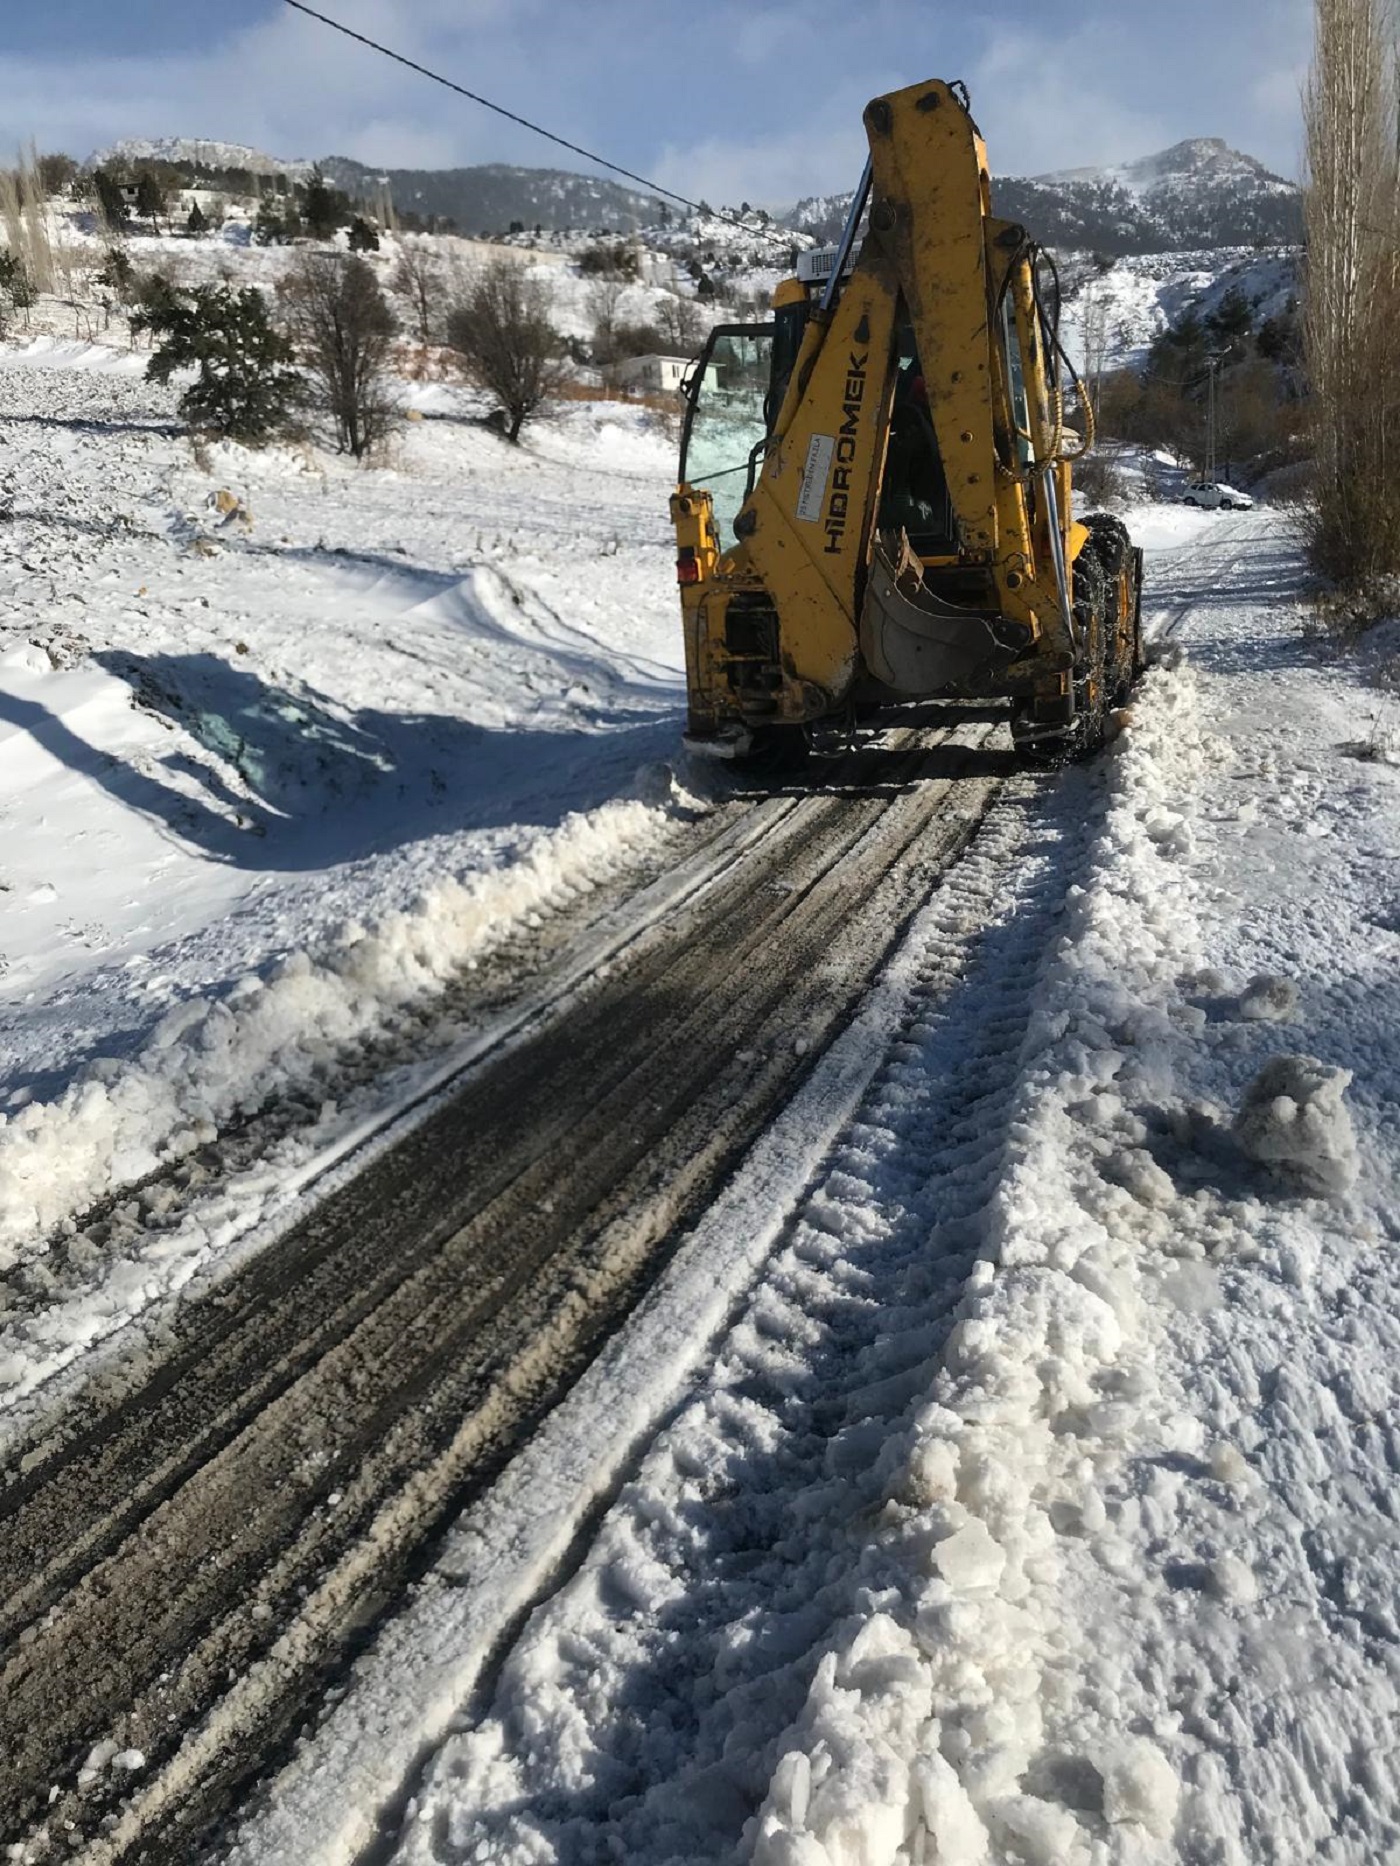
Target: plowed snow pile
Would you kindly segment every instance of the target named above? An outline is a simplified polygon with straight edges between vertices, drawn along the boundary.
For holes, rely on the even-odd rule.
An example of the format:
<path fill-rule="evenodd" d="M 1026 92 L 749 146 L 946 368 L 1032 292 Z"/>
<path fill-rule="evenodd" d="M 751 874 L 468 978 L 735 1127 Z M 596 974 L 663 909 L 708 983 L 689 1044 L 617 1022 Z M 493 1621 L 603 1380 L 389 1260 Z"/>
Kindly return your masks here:
<path fill-rule="evenodd" d="M 1300 573 L 1286 536 L 1264 515 L 1156 560 L 1153 599 L 1185 645 L 1149 677 L 1125 732 L 1097 767 L 1015 784 L 913 931 L 900 961 L 911 987 L 882 1070 L 717 1348 L 634 1366 L 630 1411 L 613 1384 L 591 1457 L 567 1468 L 587 1496 L 613 1471 L 617 1498 L 579 1556 L 532 1581 L 538 1603 L 477 1703 L 483 1660 L 460 1629 L 524 1548 L 467 1522 L 447 1552 L 423 1654 L 422 1728 L 439 1746 L 413 1791 L 396 1858 L 409 1863 L 752 1860 L 766 1866 L 1379 1861 L 1399 1848 L 1395 1444 L 1400 1394 L 1393 1105 L 1400 1086 L 1396 771 L 1355 753 L 1364 669 L 1324 657 L 1287 601 Z M 398 1747 L 411 1689 L 371 1663 L 239 1850 L 239 1860 L 350 1859 L 391 1795 L 375 1764 Z M 667 1423 L 664 1402 L 688 1359 L 700 1370 Z"/>
<path fill-rule="evenodd" d="M 480 426 L 472 398 L 441 386 L 403 386 L 421 419 L 405 424 L 390 464 L 363 470 L 315 449 L 193 448 L 173 420 L 174 395 L 144 381 L 145 356 L 46 338 L 0 352 L 0 1305 L 0 1409 L 220 1256 L 313 1151 L 364 1118 L 365 1106 L 337 1109 L 335 1064 L 421 1008 L 494 945 L 641 862 L 675 816 L 656 764 L 674 749 L 681 694 L 666 515 L 674 447 L 644 409 L 605 404 L 569 409 L 511 449 Z M 238 1197 L 137 1261 L 123 1260 L 107 1210 L 53 1262 L 54 1235 L 159 1168 L 173 1170 L 278 1098 L 305 1104 L 306 1139 Z M 107 1284 L 59 1313 L 53 1297 L 99 1272 Z M 164 1207 L 135 1201 L 127 1230 L 159 1224 Z"/>

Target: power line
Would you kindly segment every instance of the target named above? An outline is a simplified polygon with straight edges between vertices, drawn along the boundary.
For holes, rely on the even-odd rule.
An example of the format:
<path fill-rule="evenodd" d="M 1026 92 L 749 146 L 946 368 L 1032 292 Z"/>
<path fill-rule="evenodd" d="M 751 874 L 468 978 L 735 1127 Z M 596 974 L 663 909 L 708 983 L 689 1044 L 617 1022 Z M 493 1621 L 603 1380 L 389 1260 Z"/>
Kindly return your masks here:
<path fill-rule="evenodd" d="M 349 38 L 501 116 L 592 162 L 698 213 L 709 213 L 751 234 L 755 231 L 740 218 L 724 211 L 710 209 L 623 167 L 560 136 L 527 119 L 305 4 L 303 0 L 286 0 L 286 4 Z"/>

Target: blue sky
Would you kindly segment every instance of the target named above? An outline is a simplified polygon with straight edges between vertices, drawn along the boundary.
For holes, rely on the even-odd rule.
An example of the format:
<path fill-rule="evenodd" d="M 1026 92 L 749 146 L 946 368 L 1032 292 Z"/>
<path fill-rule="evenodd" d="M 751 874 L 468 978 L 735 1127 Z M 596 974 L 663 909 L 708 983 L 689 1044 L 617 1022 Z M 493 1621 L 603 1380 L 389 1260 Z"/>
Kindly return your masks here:
<path fill-rule="evenodd" d="M 774 204 L 851 184 L 863 153 L 859 113 L 870 96 L 928 76 L 967 78 L 996 169 L 1007 174 L 1133 159 L 1187 136 L 1220 135 L 1287 174 L 1297 173 L 1298 91 L 1309 49 L 1311 0 L 1170 0 L 1170 4 L 1006 0 L 974 7 L 954 0 L 709 0 L 594 0 L 315 0 L 327 12 L 686 195 Z M 251 143 L 283 156 L 343 154 L 386 165 L 443 165 L 497 160 L 578 167 L 548 145 L 332 35 L 274 0 L 250 0 L 242 8 L 177 0 L 7 0 L 0 70 L 7 135 L 85 155 L 120 136 L 177 134 Z"/>

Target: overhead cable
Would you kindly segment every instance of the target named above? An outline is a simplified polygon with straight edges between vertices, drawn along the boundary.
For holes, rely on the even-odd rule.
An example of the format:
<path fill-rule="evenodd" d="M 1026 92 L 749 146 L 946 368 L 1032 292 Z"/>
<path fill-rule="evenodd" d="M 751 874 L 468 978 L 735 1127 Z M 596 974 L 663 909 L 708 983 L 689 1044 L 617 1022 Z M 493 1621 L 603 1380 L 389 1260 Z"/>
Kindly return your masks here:
<path fill-rule="evenodd" d="M 302 0 L 285 0 L 289 6 L 370 49 L 526 129 L 659 195 L 699 213 L 710 214 L 750 233 L 757 231 L 739 217 L 723 210 L 711 209 L 582 147 L 505 107 L 500 105 L 308 5 Z"/>

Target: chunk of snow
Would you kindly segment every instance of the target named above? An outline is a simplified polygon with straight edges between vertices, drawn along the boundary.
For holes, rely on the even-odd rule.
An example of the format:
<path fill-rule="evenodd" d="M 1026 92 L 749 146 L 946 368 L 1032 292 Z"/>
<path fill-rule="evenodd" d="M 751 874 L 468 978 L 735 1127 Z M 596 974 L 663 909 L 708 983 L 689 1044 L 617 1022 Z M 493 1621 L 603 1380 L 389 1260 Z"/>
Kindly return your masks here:
<path fill-rule="evenodd" d="M 1252 1473 L 1248 1462 L 1237 1447 L 1224 1441 L 1215 1444 L 1211 1449 L 1208 1460 L 1211 1473 L 1216 1480 L 1234 1487 L 1246 1487 L 1252 1483 Z"/>
<path fill-rule="evenodd" d="M 1269 975 L 1260 975 L 1251 981 L 1239 998 L 1238 1014 L 1244 1021 L 1267 1022 L 1293 1022 L 1296 1018 L 1299 1006 L 1299 993 L 1296 984 L 1288 978 Z"/>
<path fill-rule="evenodd" d="M 1210 1571 L 1212 1591 L 1223 1601 L 1234 1604 L 1247 1605 L 1257 1600 L 1259 1593 L 1258 1582 L 1252 1569 L 1240 1556 L 1227 1552 L 1212 1562 Z"/>
<path fill-rule="evenodd" d="M 1312 1192 L 1325 1195 L 1343 1192 L 1355 1182 L 1358 1170 L 1357 1144 L 1351 1118 L 1343 1098 L 1353 1073 L 1301 1054 L 1272 1057 L 1251 1082 L 1233 1128 L 1240 1149 L 1253 1160 L 1278 1169 Z"/>
<path fill-rule="evenodd" d="M 1086 1859 L 1083 1834 L 1075 1817 L 1068 1809 L 1030 1795 L 1005 1797 L 995 1808 L 993 1830 L 1002 1845 L 1004 1856 L 1028 1866 L 1077 1866 Z"/>
<path fill-rule="evenodd" d="M 1169 1838 L 1175 1822 L 1180 1792 L 1178 1775 L 1159 1748 L 1145 1737 L 1130 1740 L 1099 1765 L 1104 1783 L 1104 1817 L 1112 1824 L 1137 1823 L 1157 1838 Z"/>
<path fill-rule="evenodd" d="M 989 1856 L 989 1839 L 986 1828 L 953 1768 L 937 1750 L 923 1752 L 917 1759 L 914 1770 L 924 1824 L 931 1847 L 931 1857 L 936 1866 L 982 1866 Z M 923 1857 L 930 1858 L 927 1848 Z"/>
<path fill-rule="evenodd" d="M 1105 1176 L 1126 1190 L 1139 1203 L 1151 1209 L 1166 1210 L 1176 1199 L 1176 1189 L 1170 1177 L 1144 1149 L 1122 1149 L 1108 1158 L 1104 1164 Z"/>
<path fill-rule="evenodd" d="M 937 1544 L 934 1550 L 934 1559 L 939 1571 L 952 1587 L 966 1591 L 988 1591 L 996 1589 L 1006 1564 L 1006 1553 L 995 1540 L 982 1518 L 974 1518 L 953 1534 Z"/>

